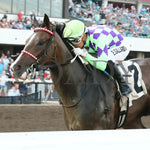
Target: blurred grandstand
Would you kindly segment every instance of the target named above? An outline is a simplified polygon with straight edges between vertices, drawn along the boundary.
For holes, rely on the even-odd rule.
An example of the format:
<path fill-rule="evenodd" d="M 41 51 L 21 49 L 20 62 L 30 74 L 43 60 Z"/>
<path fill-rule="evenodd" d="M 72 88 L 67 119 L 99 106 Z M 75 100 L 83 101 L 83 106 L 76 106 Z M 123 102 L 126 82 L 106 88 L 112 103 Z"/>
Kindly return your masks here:
<path fill-rule="evenodd" d="M 146 0 L 130 0 L 126 1 L 122 0 L 110 0 L 112 1 L 105 0 L 101 1 L 97 0 L 90 1 L 81 1 L 77 0 L 79 1 L 70 1 L 69 12 L 69 16 L 72 18 L 76 18 L 85 21 L 88 25 L 91 24 L 97 24 L 101 25 L 106 24 L 118 29 L 124 36 L 131 37 L 150 38 L 150 1 Z"/>

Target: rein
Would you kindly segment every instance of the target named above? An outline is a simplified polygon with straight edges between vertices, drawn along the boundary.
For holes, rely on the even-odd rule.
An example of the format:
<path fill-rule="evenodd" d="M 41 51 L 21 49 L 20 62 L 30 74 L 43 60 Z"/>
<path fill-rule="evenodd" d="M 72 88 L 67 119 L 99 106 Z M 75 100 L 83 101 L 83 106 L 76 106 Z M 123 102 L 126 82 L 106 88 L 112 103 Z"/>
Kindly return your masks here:
<path fill-rule="evenodd" d="M 62 107 L 68 108 L 72 108 L 76 106 L 80 103 L 81 99 L 79 99 L 75 104 L 69 105 L 64 105 L 60 99 Z"/>

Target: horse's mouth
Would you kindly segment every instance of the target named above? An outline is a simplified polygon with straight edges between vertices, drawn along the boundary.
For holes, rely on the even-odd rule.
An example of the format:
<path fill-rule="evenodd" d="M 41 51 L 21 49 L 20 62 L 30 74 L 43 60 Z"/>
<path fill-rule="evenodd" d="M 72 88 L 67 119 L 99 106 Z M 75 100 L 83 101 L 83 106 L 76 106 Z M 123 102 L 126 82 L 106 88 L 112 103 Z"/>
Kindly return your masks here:
<path fill-rule="evenodd" d="M 12 66 L 11 67 L 11 72 L 13 76 L 17 79 L 21 79 L 24 80 L 32 78 L 34 73 L 35 73 L 36 70 L 35 69 L 33 66 L 27 67 L 23 67 L 19 65 L 15 66 L 16 67 Z"/>
<path fill-rule="evenodd" d="M 19 79 L 26 80 L 28 75 L 27 72 L 24 72 L 19 78 Z"/>
<path fill-rule="evenodd" d="M 13 71 L 11 71 L 11 73 L 14 77 L 16 79 L 26 80 L 28 75 L 27 72 L 20 73 Z"/>

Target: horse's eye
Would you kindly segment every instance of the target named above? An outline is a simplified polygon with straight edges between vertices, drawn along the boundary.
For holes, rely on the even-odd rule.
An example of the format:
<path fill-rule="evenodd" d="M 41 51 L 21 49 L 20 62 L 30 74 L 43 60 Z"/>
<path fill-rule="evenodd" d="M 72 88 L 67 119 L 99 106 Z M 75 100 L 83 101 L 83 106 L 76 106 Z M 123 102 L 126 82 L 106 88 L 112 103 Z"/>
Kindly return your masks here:
<path fill-rule="evenodd" d="M 43 39 L 42 41 L 41 39 L 38 43 L 38 45 L 43 45 L 44 43 Z"/>

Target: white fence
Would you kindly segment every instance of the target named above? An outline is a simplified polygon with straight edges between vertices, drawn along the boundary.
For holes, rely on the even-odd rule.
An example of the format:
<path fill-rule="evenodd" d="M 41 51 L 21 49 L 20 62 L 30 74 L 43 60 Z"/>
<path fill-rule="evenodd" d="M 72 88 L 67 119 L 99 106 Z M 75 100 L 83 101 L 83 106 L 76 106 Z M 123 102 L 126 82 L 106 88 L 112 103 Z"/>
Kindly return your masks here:
<path fill-rule="evenodd" d="M 9 29 L 2 29 L 1 27 L 0 31 L 0 35 L 4 35 L 2 36 L 0 36 L 0 44 L 4 44 L 17 45 L 24 45 L 26 40 L 28 39 L 28 37 L 32 35 L 33 31 L 34 30 L 25 30 Z M 146 38 L 136 38 L 126 37 L 127 40 L 130 46 L 131 51 L 149 52 L 150 52 L 150 48 L 149 43 L 150 43 L 150 39 Z"/>
<path fill-rule="evenodd" d="M 132 150 L 136 150 L 149 149 L 150 137 L 150 129 L 145 129 L 143 130 L 110 130 L 88 131 L 73 131 L 41 132 L 32 132 L 4 133 L 0 133 L 0 149 L 3 150 Z"/>
<path fill-rule="evenodd" d="M 24 81 L 20 79 L 15 80 L 17 79 L 7 78 L 3 79 L 5 78 L 1 79 L 0 77 L 0 83 L 1 81 L 1 80 L 5 80 L 7 82 L 13 82 L 17 81 L 18 82 L 23 82 L 31 84 L 29 85 L 28 86 L 28 94 L 31 94 L 36 92 L 40 92 L 41 90 L 41 98 L 44 99 L 46 95 L 45 94 L 45 84 L 49 84 L 47 85 L 49 90 L 50 87 L 51 89 L 51 86 L 52 82 L 53 84 L 52 79 L 47 80 L 45 79 L 42 80 L 38 79 L 33 79 L 29 80 L 27 79 Z"/>

